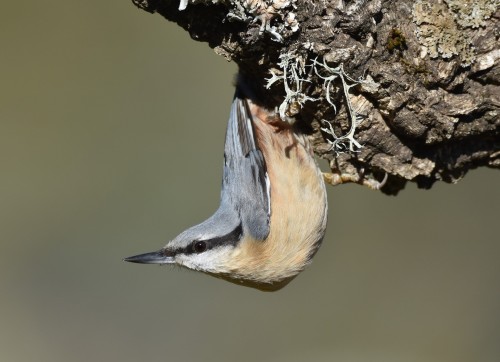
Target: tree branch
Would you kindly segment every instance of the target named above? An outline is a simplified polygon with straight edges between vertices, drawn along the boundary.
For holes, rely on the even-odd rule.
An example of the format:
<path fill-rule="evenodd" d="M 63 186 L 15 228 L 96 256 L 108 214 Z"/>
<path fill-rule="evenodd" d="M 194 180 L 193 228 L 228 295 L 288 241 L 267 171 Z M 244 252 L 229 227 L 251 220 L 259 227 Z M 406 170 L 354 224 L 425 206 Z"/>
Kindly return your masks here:
<path fill-rule="evenodd" d="M 354 0 L 350 1 L 290 0 L 132 0 L 139 7 L 150 12 L 156 12 L 187 30 L 193 39 L 206 42 L 220 55 L 237 63 L 241 71 L 253 80 L 265 106 L 279 109 L 281 116 L 295 118 L 298 125 L 311 134 L 315 151 L 320 157 L 329 160 L 333 175 L 326 180 L 348 180 L 364 183 L 367 179 L 389 177 L 381 191 L 395 195 L 408 181 L 415 182 L 419 187 L 430 188 L 435 181 L 456 182 L 469 170 L 481 166 L 500 168 L 500 71 L 499 23 L 500 13 L 498 0 Z"/>

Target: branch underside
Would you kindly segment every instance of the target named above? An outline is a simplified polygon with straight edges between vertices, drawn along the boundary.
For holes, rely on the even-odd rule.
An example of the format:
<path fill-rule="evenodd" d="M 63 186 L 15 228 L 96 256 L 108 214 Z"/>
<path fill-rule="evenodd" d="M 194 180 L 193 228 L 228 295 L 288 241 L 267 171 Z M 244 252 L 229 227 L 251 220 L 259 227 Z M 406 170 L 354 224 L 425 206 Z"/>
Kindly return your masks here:
<path fill-rule="evenodd" d="M 474 1 L 470 0 L 417 0 L 330 1 L 300 0 L 211 0 L 183 1 L 186 10 L 178 11 L 179 0 L 132 0 L 136 5 L 149 12 L 156 12 L 187 30 L 193 39 L 206 42 L 219 54 L 237 63 L 244 74 L 254 81 L 258 100 L 265 106 L 293 116 L 305 131 L 310 132 L 315 151 L 321 157 L 329 160 L 333 174 L 343 175 L 363 183 L 368 179 L 382 180 L 388 174 L 387 181 L 381 189 L 384 193 L 395 194 L 409 181 L 417 183 L 419 187 L 430 188 L 435 181 L 456 182 L 471 169 L 481 166 L 500 168 L 500 40 L 500 13 L 497 0 Z M 266 88 L 266 79 L 284 72 L 282 59 L 287 56 L 297 62 L 291 69 L 301 69 L 301 77 L 300 88 L 291 93 L 284 86 L 285 80 Z M 341 153 L 332 148 L 331 134 L 325 131 L 325 120 L 335 135 L 346 135 L 355 124 L 354 141 L 360 144 L 361 148 Z M 326 85 L 325 76 L 312 67 L 321 60 L 329 68 L 340 67 L 351 80 L 361 80 L 346 93 L 344 78 L 332 77 L 332 82 Z M 283 104 L 290 94 L 299 97 Z"/>

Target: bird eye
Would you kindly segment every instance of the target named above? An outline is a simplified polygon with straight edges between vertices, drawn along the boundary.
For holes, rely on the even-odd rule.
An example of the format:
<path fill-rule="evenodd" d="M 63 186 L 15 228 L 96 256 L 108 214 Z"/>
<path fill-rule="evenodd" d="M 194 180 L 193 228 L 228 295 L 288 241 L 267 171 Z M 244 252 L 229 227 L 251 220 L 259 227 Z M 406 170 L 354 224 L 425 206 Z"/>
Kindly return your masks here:
<path fill-rule="evenodd" d="M 196 253 L 200 253 L 204 252 L 207 248 L 207 244 L 203 241 L 198 241 L 194 243 L 193 248 Z"/>

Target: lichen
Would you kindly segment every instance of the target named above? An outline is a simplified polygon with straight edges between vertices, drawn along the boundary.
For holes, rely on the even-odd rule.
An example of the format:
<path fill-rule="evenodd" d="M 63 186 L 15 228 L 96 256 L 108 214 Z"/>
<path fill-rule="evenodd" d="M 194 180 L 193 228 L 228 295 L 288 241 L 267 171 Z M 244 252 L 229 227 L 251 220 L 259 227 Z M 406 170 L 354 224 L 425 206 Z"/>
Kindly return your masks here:
<path fill-rule="evenodd" d="M 307 72 L 305 68 L 312 68 L 313 72 L 323 84 L 321 97 L 329 104 L 337 114 L 337 106 L 331 94 L 342 90 L 349 122 L 349 131 L 344 134 L 337 134 L 334 130 L 332 122 L 324 119 L 320 121 L 322 131 L 330 137 L 326 140 L 330 146 L 329 151 L 333 151 L 337 154 L 348 152 L 357 152 L 363 147 L 355 137 L 356 128 L 364 118 L 354 109 L 351 100 L 350 89 L 358 85 L 363 85 L 367 89 L 372 89 L 379 86 L 370 79 L 354 79 L 345 72 L 342 63 L 336 67 L 328 66 L 323 58 L 322 63 L 315 59 L 308 65 L 306 59 L 294 52 L 285 52 L 280 55 L 279 70 L 275 69 L 270 70 L 271 77 L 267 79 L 266 89 L 277 83 L 282 83 L 285 91 L 285 96 L 278 110 L 281 119 L 293 123 L 295 120 L 294 116 L 298 114 L 306 102 L 319 100 L 307 95 L 303 84 L 313 82 L 311 72 Z M 337 88 L 334 83 L 340 83 Z"/>
<path fill-rule="evenodd" d="M 358 152 L 363 146 L 355 139 L 355 133 L 358 126 L 364 118 L 353 108 L 351 100 L 350 89 L 360 84 L 364 84 L 370 86 L 377 86 L 373 83 L 362 79 L 354 79 L 345 72 L 341 63 L 338 67 L 330 67 L 324 61 L 321 63 L 314 59 L 313 64 L 313 68 L 316 74 L 323 82 L 323 87 L 325 90 L 325 96 L 326 100 L 333 108 L 336 114 L 337 108 L 330 95 L 333 88 L 333 82 L 340 80 L 342 91 L 343 89 L 345 103 L 350 125 L 348 132 L 340 135 L 336 134 L 330 121 L 321 119 L 321 123 L 325 126 L 320 129 L 331 137 L 327 141 L 330 145 L 330 149 L 339 154 L 347 151 L 354 152 Z"/>
<path fill-rule="evenodd" d="M 500 5 L 500 1 L 496 0 L 445 0 L 448 6 L 454 13 L 457 23 L 464 28 L 468 27 L 475 28 L 486 26 L 486 19 L 489 19 Z"/>
<path fill-rule="evenodd" d="M 416 35 L 421 45 L 425 47 L 429 56 L 434 59 L 440 56 L 446 59 L 456 55 L 461 59 L 462 66 L 469 66 L 474 60 L 474 49 L 471 43 L 471 33 L 473 29 L 486 25 L 485 20 L 489 18 L 499 5 L 499 0 L 443 0 L 417 0 L 414 5 L 413 20 L 417 24 Z"/>
<path fill-rule="evenodd" d="M 249 23 L 254 22 L 260 22 L 260 34 L 269 33 L 273 39 L 280 42 L 283 41 L 283 33 L 287 30 L 292 33 L 296 32 L 299 28 L 299 24 L 296 19 L 296 15 L 292 10 L 296 8 L 295 4 L 298 0 L 180 0 L 179 10 L 184 10 L 190 3 L 194 4 L 199 3 L 220 3 L 226 5 L 229 9 L 227 16 L 229 20 L 235 20 Z M 274 26 L 270 24 L 275 19 L 279 19 Z"/>
<path fill-rule="evenodd" d="M 307 79 L 307 76 L 305 60 L 294 52 L 286 52 L 279 55 L 280 61 L 277 65 L 280 69 L 279 73 L 276 71 L 270 70 L 271 77 L 267 79 L 266 89 L 269 89 L 275 82 L 282 82 L 285 90 L 285 97 L 279 108 L 279 113 L 282 120 L 288 120 L 288 118 L 296 115 L 307 101 L 314 101 L 317 100 L 305 94 L 304 89 L 304 82 L 311 82 Z"/>

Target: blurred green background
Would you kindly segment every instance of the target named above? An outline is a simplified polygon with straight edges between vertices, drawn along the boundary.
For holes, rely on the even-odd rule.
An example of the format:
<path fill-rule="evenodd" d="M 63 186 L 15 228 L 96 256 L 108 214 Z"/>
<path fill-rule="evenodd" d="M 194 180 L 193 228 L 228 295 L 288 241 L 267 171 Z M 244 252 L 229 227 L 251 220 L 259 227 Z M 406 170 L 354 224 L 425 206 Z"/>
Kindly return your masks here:
<path fill-rule="evenodd" d="M 499 172 L 491 170 L 474 170 L 458 185 L 439 184 L 427 192 L 410 186 L 397 197 L 389 197 L 358 186 L 329 187 L 330 207 L 328 233 L 313 265 L 281 292 L 266 294 L 185 270 L 122 263 L 122 257 L 157 249 L 183 229 L 207 217 L 218 206 L 224 133 L 233 90 L 232 79 L 237 68 L 214 54 L 206 44 L 193 42 L 183 30 L 157 16 L 138 10 L 128 1 L 30 1 L 4 3 L 0 17 L 0 236 L 0 361 L 306 361 L 455 362 L 468 361 L 495 362 L 500 360 L 500 244 L 497 230 L 500 219 Z"/>

